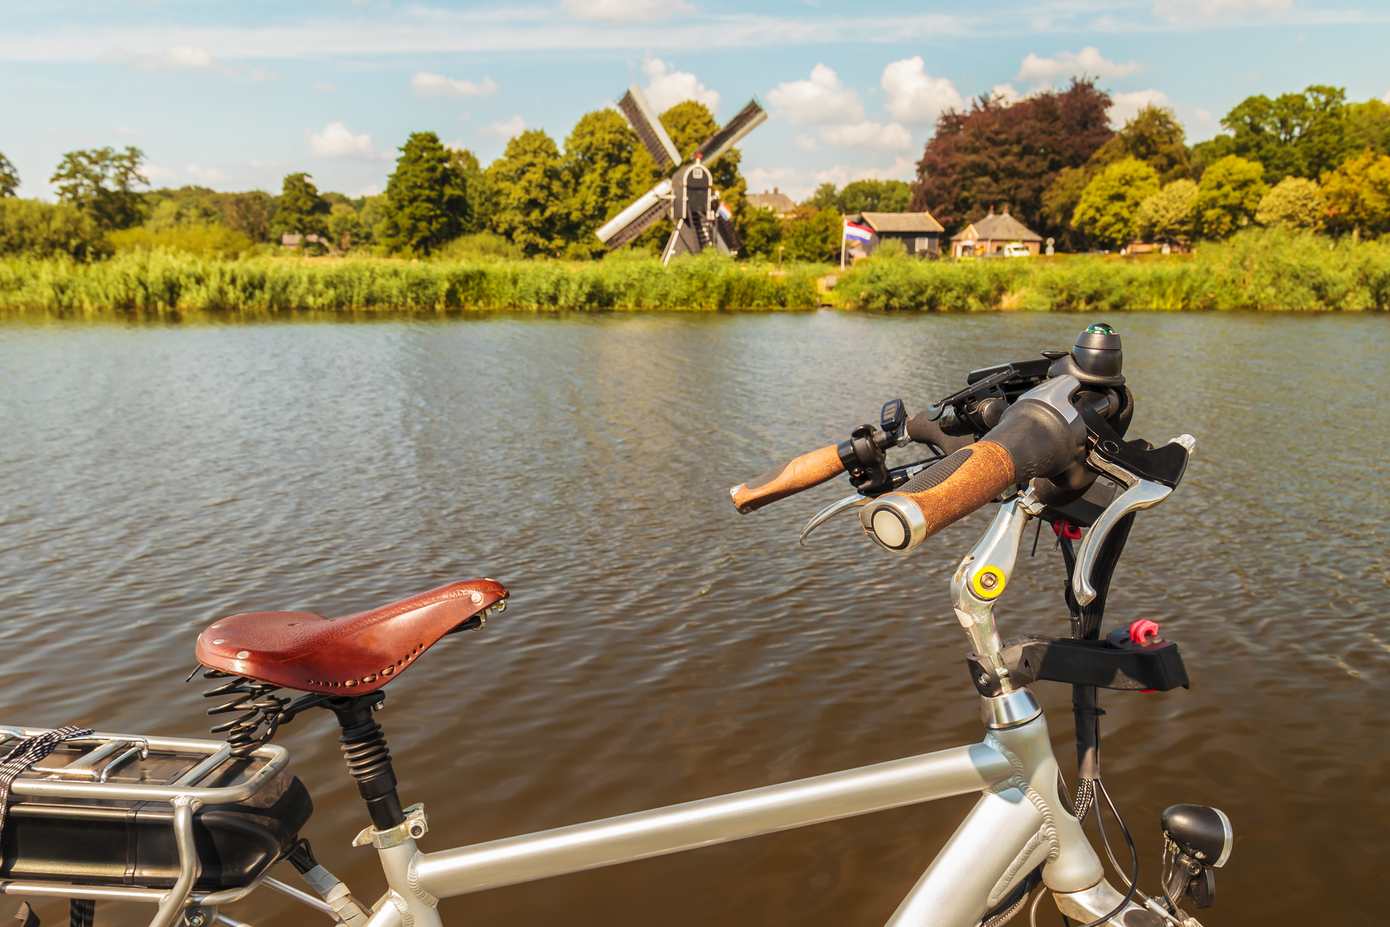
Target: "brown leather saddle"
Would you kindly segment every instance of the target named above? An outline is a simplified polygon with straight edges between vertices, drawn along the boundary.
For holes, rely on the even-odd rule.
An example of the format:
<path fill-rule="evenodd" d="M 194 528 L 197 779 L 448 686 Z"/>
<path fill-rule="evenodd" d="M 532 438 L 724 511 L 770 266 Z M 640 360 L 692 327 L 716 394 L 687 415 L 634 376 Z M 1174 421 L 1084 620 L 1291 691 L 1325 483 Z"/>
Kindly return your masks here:
<path fill-rule="evenodd" d="M 250 612 L 222 618 L 203 631 L 197 639 L 196 658 L 204 667 L 294 690 L 333 695 L 362 695 L 380 689 L 417 661 L 422 654 L 448 633 L 481 623 L 489 612 L 504 607 L 509 590 L 492 579 L 474 579 L 450 584 L 370 610 L 334 619 L 311 612 Z"/>

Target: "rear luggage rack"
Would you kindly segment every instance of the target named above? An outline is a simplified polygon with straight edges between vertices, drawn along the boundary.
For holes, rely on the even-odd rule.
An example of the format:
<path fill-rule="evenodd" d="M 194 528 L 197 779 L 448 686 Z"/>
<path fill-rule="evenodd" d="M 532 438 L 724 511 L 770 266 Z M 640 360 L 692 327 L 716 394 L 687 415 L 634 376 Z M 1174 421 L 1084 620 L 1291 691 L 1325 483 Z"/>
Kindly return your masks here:
<path fill-rule="evenodd" d="M 177 877 L 170 888 L 115 883 L 85 883 L 0 877 L 0 894 L 144 902 L 159 905 L 150 927 L 168 927 L 178 922 L 188 905 L 212 907 L 236 901 L 251 892 L 264 880 L 268 866 L 244 885 L 213 892 L 195 893 L 201 865 L 194 838 L 194 818 L 200 809 L 246 802 L 282 776 L 288 766 L 289 752 L 283 747 L 265 743 L 242 757 L 235 757 L 231 745 L 219 741 L 104 733 L 95 733 L 70 739 L 13 782 L 10 795 L 22 800 L 11 811 L 36 800 L 100 803 L 106 802 L 167 803 L 173 807 L 172 826 L 177 855 Z M 0 725 L 0 753 L 16 741 L 49 733 L 47 729 Z"/>

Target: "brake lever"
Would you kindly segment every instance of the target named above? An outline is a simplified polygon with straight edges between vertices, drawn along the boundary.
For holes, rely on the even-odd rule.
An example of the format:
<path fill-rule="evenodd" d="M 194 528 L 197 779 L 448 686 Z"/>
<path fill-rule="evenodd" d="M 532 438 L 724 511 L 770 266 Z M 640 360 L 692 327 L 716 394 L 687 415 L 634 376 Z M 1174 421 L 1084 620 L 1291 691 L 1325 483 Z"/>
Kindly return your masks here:
<path fill-rule="evenodd" d="M 1136 512 L 1154 507 L 1171 495 L 1174 487 L 1141 477 L 1117 463 L 1112 457 L 1101 456 L 1093 447 L 1086 457 L 1088 465 L 1118 482 L 1125 489 L 1102 512 L 1085 534 L 1078 551 L 1072 579 L 1073 594 L 1079 605 L 1087 606 L 1099 595 L 1092 582 L 1092 571 L 1110 533 L 1121 520 Z M 1195 437 L 1185 434 L 1172 439 L 1168 444 L 1179 444 L 1190 454 L 1195 446 Z"/>

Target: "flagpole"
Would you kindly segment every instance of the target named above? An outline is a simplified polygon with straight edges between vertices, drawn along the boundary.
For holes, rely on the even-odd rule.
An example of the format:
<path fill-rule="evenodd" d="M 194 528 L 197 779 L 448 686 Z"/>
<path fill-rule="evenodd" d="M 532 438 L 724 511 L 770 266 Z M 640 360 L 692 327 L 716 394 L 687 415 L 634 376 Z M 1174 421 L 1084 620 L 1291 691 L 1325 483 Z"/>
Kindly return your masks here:
<path fill-rule="evenodd" d="M 840 267 L 841 271 L 845 271 L 847 231 L 847 219 L 842 217 L 841 255 L 840 256 Z"/>

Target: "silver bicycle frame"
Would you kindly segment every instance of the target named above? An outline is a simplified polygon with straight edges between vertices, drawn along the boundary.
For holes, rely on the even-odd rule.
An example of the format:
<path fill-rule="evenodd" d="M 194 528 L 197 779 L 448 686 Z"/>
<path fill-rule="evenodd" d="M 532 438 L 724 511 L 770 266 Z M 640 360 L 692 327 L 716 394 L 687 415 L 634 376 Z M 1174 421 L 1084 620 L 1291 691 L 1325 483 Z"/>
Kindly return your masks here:
<path fill-rule="evenodd" d="M 974 792 L 982 793 L 977 803 L 889 920 L 889 926 L 974 927 L 1037 867 L 1061 912 L 1086 922 L 1117 908 L 1122 897 L 1103 878 L 1103 867 L 1058 789 L 1060 776 L 1041 709 L 1028 689 L 1011 687 L 1004 672 L 1004 694 L 981 699 L 987 732 L 980 743 L 755 789 L 448 850 L 423 853 L 415 841 L 426 831 L 422 810 L 415 810 L 405 823 L 386 832 L 366 828 L 354 843 L 376 845 L 389 888 L 374 908 L 369 927 L 433 927 L 442 923 L 437 907 L 439 899 L 683 851 Z M 984 537 L 962 561 L 952 582 L 956 614 L 980 656 L 1002 668 L 992 606 L 1013 568 L 1025 524 L 1036 504 L 1026 495 L 1004 503 Z M 972 592 L 974 578 L 990 571 L 996 591 L 987 600 Z M 1111 920 L 1118 925 L 1130 911 L 1143 910 L 1176 924 L 1165 912 L 1128 903 Z"/>

